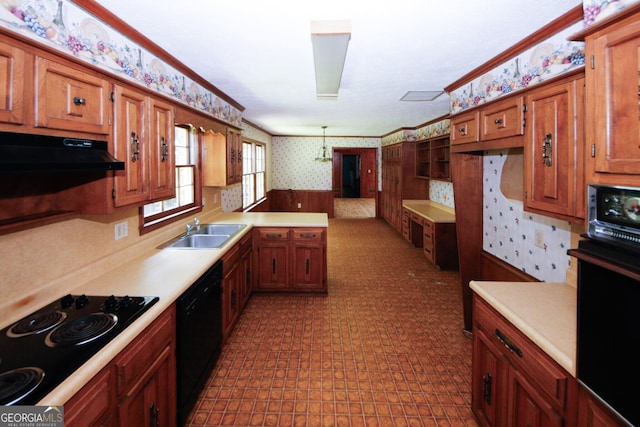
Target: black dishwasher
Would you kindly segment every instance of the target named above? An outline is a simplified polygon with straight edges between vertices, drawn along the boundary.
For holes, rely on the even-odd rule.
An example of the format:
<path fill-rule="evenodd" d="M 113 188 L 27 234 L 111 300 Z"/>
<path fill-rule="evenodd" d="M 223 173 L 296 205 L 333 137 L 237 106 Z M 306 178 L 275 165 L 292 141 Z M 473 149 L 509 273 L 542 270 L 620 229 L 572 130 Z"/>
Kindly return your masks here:
<path fill-rule="evenodd" d="M 223 339 L 222 326 L 222 259 L 210 268 L 186 291 L 177 299 L 177 373 L 178 425 L 182 426 L 185 422 L 214 366 L 219 356 Z"/>

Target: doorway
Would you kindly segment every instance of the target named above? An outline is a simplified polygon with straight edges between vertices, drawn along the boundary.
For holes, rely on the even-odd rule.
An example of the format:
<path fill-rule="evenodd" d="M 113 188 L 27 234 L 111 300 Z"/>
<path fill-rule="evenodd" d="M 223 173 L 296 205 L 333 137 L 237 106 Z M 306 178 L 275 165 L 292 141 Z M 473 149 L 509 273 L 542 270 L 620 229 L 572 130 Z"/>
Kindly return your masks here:
<path fill-rule="evenodd" d="M 377 148 L 347 148 L 333 147 L 333 157 L 332 190 L 334 201 L 334 210 L 336 218 L 341 216 L 340 211 L 349 217 L 357 214 L 360 217 L 377 217 L 378 198 L 377 183 Z"/>
<path fill-rule="evenodd" d="M 360 174 L 361 158 L 359 154 L 344 154 L 342 157 L 342 198 L 361 198 L 360 181 Z"/>

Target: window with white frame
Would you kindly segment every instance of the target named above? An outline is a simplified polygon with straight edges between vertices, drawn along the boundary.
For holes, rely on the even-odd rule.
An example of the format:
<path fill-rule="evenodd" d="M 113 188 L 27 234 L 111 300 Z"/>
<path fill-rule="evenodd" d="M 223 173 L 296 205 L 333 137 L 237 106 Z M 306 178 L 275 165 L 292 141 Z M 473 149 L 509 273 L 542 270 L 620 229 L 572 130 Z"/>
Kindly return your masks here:
<path fill-rule="evenodd" d="M 195 199 L 198 192 L 196 186 L 196 164 L 197 160 L 196 151 L 196 145 L 197 137 L 191 127 L 177 125 L 174 130 L 175 136 L 175 152 L 176 196 L 171 199 L 156 202 L 145 205 L 142 210 L 143 222 L 143 227 L 151 224 L 155 224 L 178 216 L 199 206 L 199 202 Z"/>
<path fill-rule="evenodd" d="M 266 197 L 265 164 L 265 156 L 266 152 L 264 144 L 252 141 L 243 141 L 243 178 L 242 182 L 243 194 L 243 209 L 252 206 Z"/>

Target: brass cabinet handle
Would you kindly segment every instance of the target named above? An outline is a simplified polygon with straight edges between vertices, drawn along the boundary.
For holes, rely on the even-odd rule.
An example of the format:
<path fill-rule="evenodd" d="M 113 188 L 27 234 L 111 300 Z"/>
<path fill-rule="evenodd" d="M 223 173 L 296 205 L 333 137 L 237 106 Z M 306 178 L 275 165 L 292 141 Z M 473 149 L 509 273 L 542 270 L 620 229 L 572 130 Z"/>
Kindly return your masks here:
<path fill-rule="evenodd" d="M 131 132 L 130 144 L 131 148 L 131 153 L 132 151 L 131 158 L 132 162 L 136 162 L 139 158 L 139 139 L 136 133 L 137 132 Z"/>
<path fill-rule="evenodd" d="M 491 405 L 492 391 L 492 377 L 491 373 L 487 373 L 483 378 L 483 398 L 485 402 L 489 405 Z"/>
<path fill-rule="evenodd" d="M 503 120 L 500 118 L 496 119 L 494 121 L 495 124 L 499 125 L 503 124 Z"/>
<path fill-rule="evenodd" d="M 314 233 L 304 233 L 300 234 L 300 237 L 305 238 L 315 238 L 316 236 L 316 234 Z"/>
<path fill-rule="evenodd" d="M 543 163 L 548 167 L 552 166 L 552 134 L 548 133 L 543 140 L 542 151 L 542 155 Z"/>
<path fill-rule="evenodd" d="M 523 355 L 522 351 L 507 337 L 498 329 L 495 329 L 495 330 L 494 334 L 501 343 L 511 352 L 516 354 L 520 357 L 524 356 Z"/>
<path fill-rule="evenodd" d="M 86 99 L 81 97 L 74 97 L 73 99 L 73 103 L 78 106 L 82 105 L 86 105 Z"/>
<path fill-rule="evenodd" d="M 466 131 L 466 127 L 462 127 L 458 129 L 459 133 L 463 136 L 466 136 L 467 135 Z"/>
<path fill-rule="evenodd" d="M 265 237 L 270 238 L 280 238 L 283 236 L 279 233 L 270 233 L 265 235 L 267 236 Z"/>
<path fill-rule="evenodd" d="M 168 156 L 168 145 L 164 137 L 159 138 L 161 142 L 160 144 L 161 148 L 160 152 L 161 156 L 161 162 L 165 162 L 167 160 Z"/>

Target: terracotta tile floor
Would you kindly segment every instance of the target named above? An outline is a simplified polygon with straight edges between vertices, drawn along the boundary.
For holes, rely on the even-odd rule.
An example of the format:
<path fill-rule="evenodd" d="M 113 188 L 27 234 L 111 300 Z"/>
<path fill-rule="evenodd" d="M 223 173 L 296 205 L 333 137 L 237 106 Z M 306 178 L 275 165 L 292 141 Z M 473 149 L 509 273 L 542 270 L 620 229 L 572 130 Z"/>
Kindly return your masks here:
<path fill-rule="evenodd" d="M 191 426 L 217 425 L 326 426 L 477 426 L 470 409 L 471 393 L 471 341 L 462 335 L 462 307 L 458 273 L 438 271 L 427 262 L 420 249 L 415 249 L 381 219 L 331 219 L 328 234 L 328 262 L 329 296 L 274 295 L 253 295 L 222 351 L 221 356 L 187 423 Z"/>

